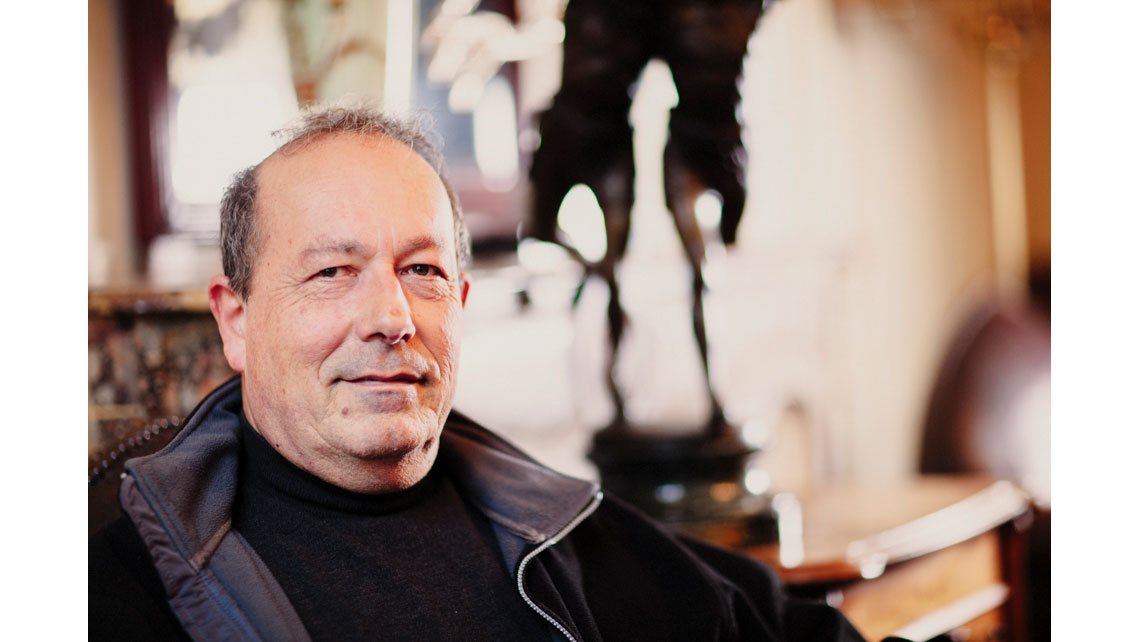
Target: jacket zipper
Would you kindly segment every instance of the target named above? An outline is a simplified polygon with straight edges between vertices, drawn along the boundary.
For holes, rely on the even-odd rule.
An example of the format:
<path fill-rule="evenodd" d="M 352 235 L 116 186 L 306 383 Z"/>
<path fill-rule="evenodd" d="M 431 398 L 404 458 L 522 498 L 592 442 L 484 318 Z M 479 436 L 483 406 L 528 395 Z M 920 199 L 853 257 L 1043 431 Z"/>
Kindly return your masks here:
<path fill-rule="evenodd" d="M 577 642 L 568 630 L 531 600 L 525 591 L 523 582 L 525 571 L 530 561 L 536 556 L 548 548 L 556 544 L 566 535 L 595 511 L 602 501 L 603 493 L 599 490 L 595 494 L 590 504 L 569 523 L 553 536 L 544 541 L 534 550 L 524 557 L 520 563 L 517 573 L 517 588 L 524 601 L 536 612 L 563 634 L 571 642 Z"/>

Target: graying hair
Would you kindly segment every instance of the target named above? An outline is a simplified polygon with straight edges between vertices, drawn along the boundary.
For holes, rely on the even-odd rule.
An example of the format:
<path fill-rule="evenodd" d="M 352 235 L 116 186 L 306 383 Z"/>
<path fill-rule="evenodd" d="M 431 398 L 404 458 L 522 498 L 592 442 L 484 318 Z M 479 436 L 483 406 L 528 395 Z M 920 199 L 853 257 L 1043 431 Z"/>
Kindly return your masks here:
<path fill-rule="evenodd" d="M 385 113 L 370 105 L 316 107 L 305 110 L 295 124 L 275 132 L 274 136 L 284 140 L 276 152 L 288 154 L 326 136 L 339 133 L 382 137 L 408 146 L 432 167 L 445 187 L 453 217 L 457 264 L 462 270 L 470 258 L 470 240 L 457 196 L 447 177 L 442 155 L 436 142 L 439 138 L 432 128 L 430 118 L 425 112 L 406 117 L 398 117 Z M 234 292 L 244 299 L 248 296 L 255 259 L 260 243 L 256 219 L 257 173 L 261 163 L 236 173 L 220 204 L 220 242 L 224 271 Z"/>

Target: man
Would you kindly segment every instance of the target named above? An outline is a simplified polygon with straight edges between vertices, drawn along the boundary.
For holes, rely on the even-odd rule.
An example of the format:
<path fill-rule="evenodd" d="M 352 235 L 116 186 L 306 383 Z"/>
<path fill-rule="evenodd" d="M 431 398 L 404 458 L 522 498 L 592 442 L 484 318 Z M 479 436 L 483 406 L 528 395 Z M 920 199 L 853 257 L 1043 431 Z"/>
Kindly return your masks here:
<path fill-rule="evenodd" d="M 859 640 L 839 613 L 824 605 L 795 601 L 784 595 L 770 570 L 740 556 L 671 535 L 589 483 L 552 472 L 452 409 L 462 314 L 470 283 L 463 267 L 468 246 L 458 203 L 444 178 L 438 154 L 417 127 L 364 109 L 335 108 L 309 112 L 274 155 L 236 177 L 222 204 L 223 275 L 211 280 L 208 295 L 230 365 L 240 375 L 206 397 L 166 449 L 128 463 L 120 494 L 126 516 L 91 539 L 89 571 L 90 639 L 301 640 Z"/>

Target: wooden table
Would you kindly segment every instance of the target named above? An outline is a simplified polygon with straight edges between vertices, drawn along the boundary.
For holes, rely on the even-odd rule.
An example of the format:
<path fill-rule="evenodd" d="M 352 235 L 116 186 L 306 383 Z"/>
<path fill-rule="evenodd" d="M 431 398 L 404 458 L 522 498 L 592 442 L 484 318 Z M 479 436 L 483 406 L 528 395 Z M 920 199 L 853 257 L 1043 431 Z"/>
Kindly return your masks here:
<path fill-rule="evenodd" d="M 780 534 L 780 544 L 736 547 L 774 567 L 795 594 L 823 598 L 844 612 L 865 637 L 874 642 L 892 634 L 918 641 L 949 633 L 952 640 L 1025 640 L 1024 531 L 1031 519 L 1027 495 L 1010 483 L 977 476 L 923 476 L 902 485 L 887 487 L 825 487 L 800 495 L 777 495 L 774 499 Z"/>

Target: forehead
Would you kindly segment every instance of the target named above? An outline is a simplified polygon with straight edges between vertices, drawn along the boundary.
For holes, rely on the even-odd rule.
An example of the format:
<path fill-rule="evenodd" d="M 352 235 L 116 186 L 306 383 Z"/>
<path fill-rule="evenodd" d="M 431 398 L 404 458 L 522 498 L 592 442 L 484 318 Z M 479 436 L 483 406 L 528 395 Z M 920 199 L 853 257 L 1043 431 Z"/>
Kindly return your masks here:
<path fill-rule="evenodd" d="M 279 151 L 265 161 L 258 170 L 257 217 L 262 237 L 269 241 L 285 232 L 292 245 L 308 236 L 342 232 L 365 236 L 360 240 L 367 242 L 370 231 L 419 229 L 446 232 L 440 242 L 454 249 L 451 206 L 445 189 L 436 171 L 410 147 L 385 137 L 337 133 L 323 136 L 302 146 Z"/>

